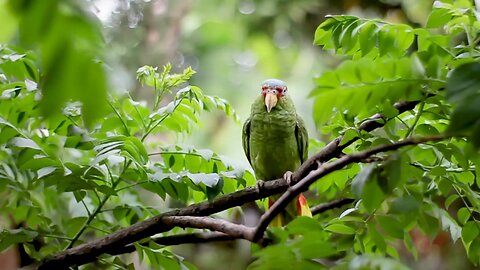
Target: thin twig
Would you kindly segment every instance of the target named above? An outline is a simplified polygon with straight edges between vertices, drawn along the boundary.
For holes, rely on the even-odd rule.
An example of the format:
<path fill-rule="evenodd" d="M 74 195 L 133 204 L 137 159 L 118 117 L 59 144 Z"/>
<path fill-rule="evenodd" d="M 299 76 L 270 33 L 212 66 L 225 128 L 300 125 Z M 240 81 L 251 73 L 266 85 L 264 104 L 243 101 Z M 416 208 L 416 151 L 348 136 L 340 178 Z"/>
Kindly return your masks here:
<path fill-rule="evenodd" d="M 329 202 L 320 204 L 311 208 L 312 215 L 316 215 L 327 211 L 332 209 L 340 207 L 351 203 L 355 201 L 354 199 L 348 198 L 341 198 L 343 199 L 339 199 Z"/>

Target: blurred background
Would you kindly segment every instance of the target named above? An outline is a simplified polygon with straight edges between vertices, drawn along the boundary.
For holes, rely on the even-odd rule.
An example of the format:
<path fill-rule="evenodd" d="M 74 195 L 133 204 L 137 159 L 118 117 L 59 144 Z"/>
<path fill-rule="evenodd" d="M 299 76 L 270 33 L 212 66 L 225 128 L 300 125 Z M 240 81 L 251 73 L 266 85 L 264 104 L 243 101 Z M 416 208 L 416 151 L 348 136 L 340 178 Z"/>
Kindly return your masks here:
<path fill-rule="evenodd" d="M 198 72 L 191 82 L 201 88 L 206 94 L 217 95 L 229 101 L 240 116 L 241 122 L 235 123 L 221 114 L 204 114 L 201 126 L 191 137 L 181 138 L 179 144 L 194 145 L 198 148 L 210 148 L 218 153 L 229 157 L 232 161 L 248 167 L 241 145 L 241 130 L 243 121 L 248 117 L 252 100 L 259 94 L 261 82 L 268 78 L 278 78 L 286 81 L 299 113 L 305 120 L 311 137 L 319 137 L 318 128 L 314 126 L 311 114 L 311 103 L 308 96 L 314 85 L 313 79 L 325 70 L 333 68 L 343 60 L 312 45 L 315 30 L 328 14 L 350 14 L 370 18 L 381 18 L 388 21 L 407 23 L 413 25 L 423 25 L 434 1 L 426 0 L 301 0 L 294 1 L 286 0 L 261 1 L 257 0 L 213 0 L 205 1 L 183 0 L 89 0 L 90 9 L 103 24 L 106 43 L 106 60 L 111 76 L 111 82 L 117 92 L 129 91 L 138 99 L 149 100 L 149 91 L 145 91 L 135 80 L 135 71 L 142 65 L 162 66 L 170 61 L 174 71 L 180 71 L 189 66 Z M 250 243 L 236 242 L 175 247 L 177 251 L 201 269 L 223 269 L 226 264 L 231 270 L 244 269 L 250 261 Z M 425 258 L 411 266 L 429 269 L 449 269 L 449 264 L 442 263 L 442 250 L 432 248 L 427 239 Z"/>
<path fill-rule="evenodd" d="M 198 72 L 191 81 L 210 95 L 217 95 L 230 101 L 240 116 L 242 122 L 236 124 L 219 115 L 206 114 L 201 127 L 193 138 L 185 138 L 184 143 L 209 148 L 247 165 L 241 146 L 241 125 L 248 116 L 253 99 L 258 95 L 262 81 L 269 78 L 278 78 L 286 81 L 299 112 L 306 121 L 311 137 L 316 137 L 316 132 L 311 115 L 311 104 L 307 97 L 313 86 L 314 77 L 326 69 L 334 68 L 341 60 L 313 45 L 313 37 L 316 28 L 328 14 L 353 14 L 370 18 L 382 18 L 390 21 L 421 24 L 426 20 L 433 1 L 425 0 L 386 0 L 382 1 L 366 0 L 300 0 L 296 1 L 282 0 L 263 1 L 247 0 L 216 0 L 202 1 L 184 0 L 180 1 L 166 0 L 90 0 L 90 8 L 103 23 L 106 42 L 107 59 L 114 88 L 119 91 L 131 91 L 136 98 L 148 100 L 149 91 L 142 91 L 134 76 L 136 69 L 142 65 L 162 66 L 168 62 L 172 64 L 174 71 L 180 71 L 189 66 Z"/>

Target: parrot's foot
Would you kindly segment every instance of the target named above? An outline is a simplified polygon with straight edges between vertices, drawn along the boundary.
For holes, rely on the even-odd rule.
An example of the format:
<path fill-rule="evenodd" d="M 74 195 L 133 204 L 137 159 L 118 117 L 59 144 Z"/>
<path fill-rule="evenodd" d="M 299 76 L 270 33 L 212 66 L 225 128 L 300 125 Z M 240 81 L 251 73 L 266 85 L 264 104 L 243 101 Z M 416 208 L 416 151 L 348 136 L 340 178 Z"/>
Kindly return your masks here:
<path fill-rule="evenodd" d="M 283 177 L 286 181 L 289 186 L 290 186 L 294 183 L 292 183 L 292 179 L 293 173 L 291 171 L 287 171 L 283 176 Z"/>
<path fill-rule="evenodd" d="M 265 186 L 265 181 L 261 180 L 257 180 L 256 183 L 256 187 L 258 188 L 259 192 L 262 192 L 264 190 Z"/>

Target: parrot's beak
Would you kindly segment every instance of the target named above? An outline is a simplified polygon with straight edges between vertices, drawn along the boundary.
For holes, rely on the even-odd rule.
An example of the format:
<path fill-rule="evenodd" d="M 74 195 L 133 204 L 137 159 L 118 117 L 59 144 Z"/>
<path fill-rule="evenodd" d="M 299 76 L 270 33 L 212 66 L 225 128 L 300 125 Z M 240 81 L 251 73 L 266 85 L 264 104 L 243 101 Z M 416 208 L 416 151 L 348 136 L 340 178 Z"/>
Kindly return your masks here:
<path fill-rule="evenodd" d="M 267 112 L 269 112 L 273 109 L 272 108 L 276 106 L 277 102 L 277 95 L 272 93 L 267 93 L 265 97 L 265 103 L 267 110 Z"/>

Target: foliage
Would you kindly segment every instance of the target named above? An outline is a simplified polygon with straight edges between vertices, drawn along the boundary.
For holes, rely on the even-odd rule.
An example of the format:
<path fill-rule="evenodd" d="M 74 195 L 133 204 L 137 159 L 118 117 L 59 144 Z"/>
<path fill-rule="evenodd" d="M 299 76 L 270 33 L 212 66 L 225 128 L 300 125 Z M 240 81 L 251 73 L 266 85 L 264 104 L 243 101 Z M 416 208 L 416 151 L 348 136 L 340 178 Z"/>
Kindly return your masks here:
<path fill-rule="evenodd" d="M 329 255 L 344 258 L 334 269 L 406 269 L 393 259 L 399 259 L 403 250 L 408 250 L 416 259 L 422 251 L 415 243 L 418 228 L 424 236 L 434 240 L 442 231 L 448 232 L 452 242 L 461 241 L 471 262 L 477 266 L 480 262 L 480 235 L 479 206 L 478 153 L 479 85 L 478 81 L 480 22 L 472 1 L 436 1 L 425 27 L 415 28 L 408 25 L 344 15 L 330 16 L 317 28 L 314 43 L 347 59 L 335 69 L 325 72 L 316 79 L 317 86 L 311 93 L 314 103 L 314 119 L 324 134 L 331 136 L 343 135 L 342 143 L 358 138 L 345 152 L 365 149 L 412 136 L 434 135 L 443 132 L 461 136 L 466 136 L 402 151 L 388 156 L 381 156 L 372 163 L 350 166 L 318 181 L 316 188 L 322 197 L 331 198 L 350 193 L 360 200 L 355 205 L 339 214 L 335 212 L 323 215 L 305 229 L 305 224 L 292 223 L 287 228 L 289 235 L 297 235 L 292 242 L 285 232 L 277 232 L 285 244 L 260 251 L 260 259 L 268 260 L 269 256 L 290 256 L 290 260 L 307 263 L 316 247 L 331 247 Z M 366 118 L 380 112 L 384 118 L 378 120 L 385 125 L 381 132 L 360 132 L 356 129 Z M 415 109 L 400 115 L 393 105 L 398 100 L 420 100 L 419 104 Z M 306 241 L 309 248 L 295 247 Z M 278 267 L 282 261 L 268 261 Z M 314 257 L 325 257 L 320 250 Z M 258 263 L 259 269 L 269 269 Z M 319 236 L 310 237 L 314 230 Z"/>
<path fill-rule="evenodd" d="M 199 122 L 201 112 L 219 109 L 236 120 L 237 116 L 227 101 L 217 97 L 205 95 L 200 88 L 186 83 L 194 73 L 190 68 L 180 74 L 171 74 L 169 65 L 165 66 L 162 72 L 158 73 L 156 68 L 146 66 L 139 69 L 137 75 L 140 82 L 150 86 L 155 98 L 153 106 L 133 100 L 128 94 L 108 98 L 111 110 L 101 121 L 95 121 L 92 129 L 88 129 L 82 116 L 86 107 L 81 102 L 71 102 L 63 108 L 62 115 L 43 118 L 37 102 L 44 97 L 38 84 L 38 76 L 32 76 L 24 66 L 28 65 L 35 74 L 40 73 L 33 62 L 34 52 L 22 51 L 5 46 L 1 50 L 2 68 L 0 133 L 1 147 L 0 187 L 2 214 L 12 213 L 11 217 L 3 215 L 2 219 L 9 219 L 18 229 L 4 229 L 0 235 L 1 251 L 16 243 L 22 243 L 31 257 L 39 259 L 66 248 L 158 214 L 168 208 L 168 204 L 160 207 L 151 205 L 158 204 L 157 200 L 145 200 L 144 192 L 151 191 L 167 203 L 166 196 L 180 204 L 186 204 L 211 198 L 223 193 L 231 192 L 253 180 L 251 174 L 233 166 L 226 160 L 210 150 L 188 148 L 172 145 L 170 135 L 178 136 L 192 132 Z M 182 264 L 178 257 L 167 251 L 151 252 L 153 247 L 138 246 L 147 256 L 154 265 L 166 260 L 177 264 Z M 41 239 L 43 246 L 38 250 L 30 243 L 35 239 Z M 152 141 L 147 147 L 158 151 L 147 153 L 146 141 L 149 137 Z M 112 264 L 114 258 L 102 260 Z M 8 70 L 14 70 L 18 76 L 13 76 Z"/>
<path fill-rule="evenodd" d="M 189 84 L 194 73 L 190 67 L 175 75 L 168 64 L 161 70 L 150 65 L 137 69 L 137 79 L 153 97 L 150 103 L 135 100 L 128 93 L 105 95 L 107 86 L 95 24 L 81 14 L 81 8 L 69 1 L 51 0 L 44 6 L 33 1 L 0 1 L 0 5 L 9 5 L 10 9 L 0 9 L 13 23 L 0 30 L 0 41 L 8 41 L 19 27 L 18 43 L 22 46 L 3 45 L 0 49 L 0 194 L 1 218 L 10 224 L 0 232 L 0 251 L 20 243 L 32 258 L 41 259 L 79 244 L 111 233 L 174 208 L 214 198 L 253 184 L 254 177 L 211 150 L 179 145 L 178 139 L 193 133 L 200 125 L 200 115 L 206 111 L 220 110 L 234 121 L 238 118 L 230 104 L 222 98 L 206 95 L 199 87 Z M 413 147 L 352 165 L 321 178 L 312 186 L 310 204 L 342 197 L 354 197 L 357 201 L 347 209 L 334 209 L 311 218 L 299 217 L 282 229 L 269 229 L 275 244 L 265 248 L 254 247 L 255 261 L 250 264 L 250 269 L 319 269 L 407 269 L 405 257 L 417 258 L 426 252 L 418 242 L 424 239 L 432 242 L 447 233 L 451 243 L 459 241 L 473 266 L 480 264 L 480 181 L 478 177 L 480 139 L 479 61 L 480 19 L 471 0 L 454 1 L 436 1 L 425 26 L 419 27 L 347 15 L 329 16 L 317 29 L 313 43 L 345 59 L 340 65 L 315 79 L 316 87 L 310 95 L 314 102 L 314 120 L 326 139 L 342 136 L 341 144 L 355 140 L 344 152 L 351 153 L 413 136 L 428 136 L 446 132 L 455 138 Z M 147 238 L 134 246 L 141 261 L 155 268 L 174 269 L 196 268 L 170 249 Z M 134 268 L 127 257 L 102 256 L 94 267 Z M 378 120 L 384 127 L 374 132 L 359 131 L 358 127 L 376 113 L 383 115 Z M 402 114 L 393 106 L 396 101 L 420 101 L 415 108 Z M 40 29 L 33 27 L 38 22 L 54 26 L 43 36 Z M 312 138 L 312 148 L 320 148 L 324 143 Z M 183 230 L 176 228 L 165 235 L 177 235 Z M 49 8 L 52 12 L 51 17 L 38 9 Z M 29 15 L 44 14 L 39 18 Z"/>
<path fill-rule="evenodd" d="M 52 115 L 59 114 L 64 103 L 72 99 L 81 101 L 85 109 L 82 115 L 88 126 L 95 119 L 104 115 L 107 107 L 106 101 L 107 87 L 106 74 L 101 57 L 104 43 L 98 22 L 88 15 L 84 7 L 74 1 L 49 0 L 45 1 L 13 0 L 9 1 L 0 1 L 0 7 L 7 18 L 5 22 L 7 26 L 0 31 L 0 42 L 9 42 L 13 36 L 23 48 L 35 48 L 39 50 L 38 58 L 42 68 L 42 80 L 31 65 L 26 66 L 32 79 L 41 85 L 43 96 L 40 105 L 44 115 Z M 19 70 L 14 76 L 19 79 L 23 79 L 24 75 Z M 15 69 L 4 69 L 6 73 L 15 71 Z"/>

